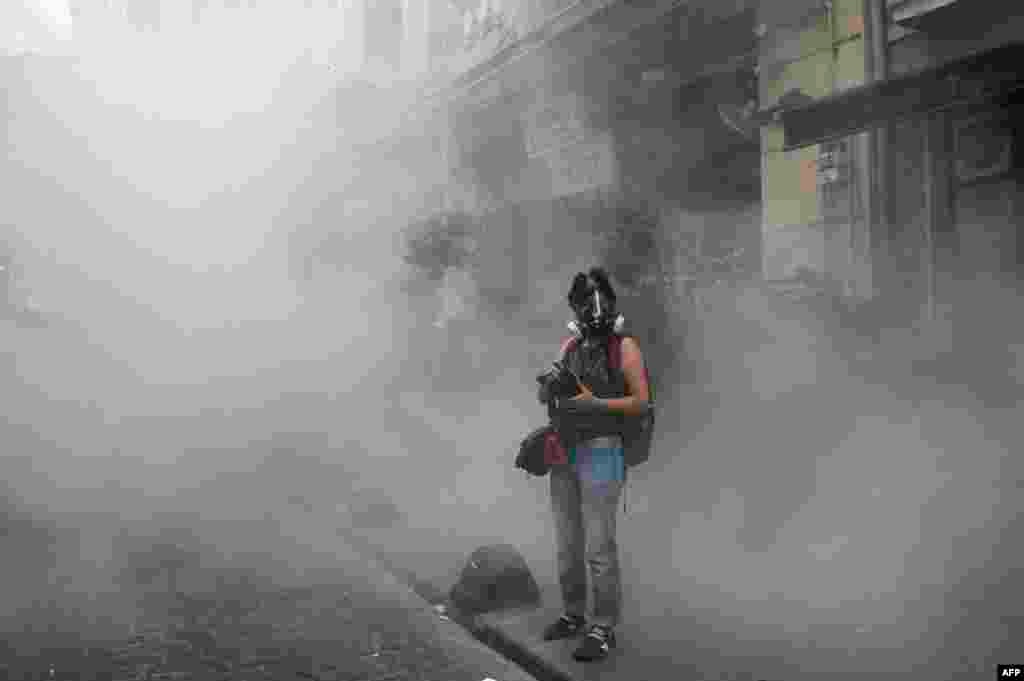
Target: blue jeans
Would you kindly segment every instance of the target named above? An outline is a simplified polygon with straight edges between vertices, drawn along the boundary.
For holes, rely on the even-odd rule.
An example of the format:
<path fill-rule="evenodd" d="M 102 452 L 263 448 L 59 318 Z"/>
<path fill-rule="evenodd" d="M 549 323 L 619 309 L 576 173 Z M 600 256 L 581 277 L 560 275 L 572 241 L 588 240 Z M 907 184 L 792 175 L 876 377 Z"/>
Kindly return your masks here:
<path fill-rule="evenodd" d="M 620 440 L 601 438 L 604 442 L 592 441 L 574 449 L 571 464 L 552 466 L 549 473 L 552 505 L 555 521 L 559 578 L 566 614 L 584 616 L 587 604 L 587 576 L 589 572 L 593 602 L 593 615 L 590 623 L 611 627 L 619 624 L 621 613 L 621 580 L 616 537 L 617 510 L 625 479 Z M 606 444 L 612 448 L 597 446 Z"/>

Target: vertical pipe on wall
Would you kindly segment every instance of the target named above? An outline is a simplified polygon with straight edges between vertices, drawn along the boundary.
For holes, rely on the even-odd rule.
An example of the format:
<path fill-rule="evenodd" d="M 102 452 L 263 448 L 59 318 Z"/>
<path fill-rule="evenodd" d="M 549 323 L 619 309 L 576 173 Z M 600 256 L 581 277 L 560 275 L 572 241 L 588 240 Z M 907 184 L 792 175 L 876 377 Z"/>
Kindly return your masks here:
<path fill-rule="evenodd" d="M 872 76 L 875 81 L 885 81 L 889 76 L 890 70 L 889 66 L 888 13 L 886 0 L 871 0 L 871 13 L 866 23 L 870 23 L 873 41 L 870 46 L 872 54 L 873 71 Z M 876 168 L 876 199 L 878 223 L 884 235 L 888 233 L 887 186 L 888 188 L 887 157 L 888 146 L 887 141 L 888 126 L 880 126 L 875 130 Z"/>
<path fill-rule="evenodd" d="M 866 199 L 868 226 L 868 248 L 872 256 L 880 255 L 884 245 L 890 238 L 886 206 L 887 175 L 886 170 L 887 137 L 885 126 L 878 126 L 867 134 L 866 160 L 868 171 L 868 182 Z M 887 0 L 863 0 L 866 81 L 883 81 L 889 76 L 888 22 Z"/>
<path fill-rule="evenodd" d="M 934 116 L 929 116 L 925 122 L 923 164 L 923 180 L 925 196 L 925 217 L 923 228 L 926 287 L 926 320 L 930 322 L 935 319 L 935 285 L 936 277 L 935 268 L 936 264 L 935 227 L 938 218 L 937 211 L 938 207 L 937 194 L 938 185 L 937 178 L 938 155 L 942 150 L 937 148 L 936 130 L 939 123 Z"/>

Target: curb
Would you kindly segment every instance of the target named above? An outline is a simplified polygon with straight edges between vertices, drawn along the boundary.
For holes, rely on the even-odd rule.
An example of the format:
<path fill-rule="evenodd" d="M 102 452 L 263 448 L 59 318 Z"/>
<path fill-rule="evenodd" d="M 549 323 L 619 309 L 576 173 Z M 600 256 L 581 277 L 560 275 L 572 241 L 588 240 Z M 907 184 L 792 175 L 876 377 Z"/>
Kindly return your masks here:
<path fill-rule="evenodd" d="M 409 588 L 418 596 L 432 606 L 440 604 L 447 604 L 448 597 L 434 586 L 420 579 L 412 572 L 396 564 L 368 541 L 357 534 L 344 532 L 338 532 L 344 541 L 361 554 L 370 558 L 382 568 L 393 575 L 396 579 Z"/>
<path fill-rule="evenodd" d="M 496 626 L 490 625 L 479 616 L 473 616 L 460 613 L 449 601 L 447 594 L 442 594 L 433 586 L 419 580 L 414 573 L 397 565 L 363 539 L 345 534 L 346 541 L 352 539 L 351 545 L 360 552 L 370 557 L 383 568 L 430 605 L 435 607 L 443 605 L 446 618 L 463 629 L 476 640 L 539 681 L 578 681 L 562 671 Z"/>
<path fill-rule="evenodd" d="M 498 627 L 488 625 L 477 618 L 473 618 L 468 624 L 460 622 L 477 640 L 520 667 L 539 681 L 577 681 L 572 677 L 553 665 L 541 656 L 534 653 L 524 644 L 508 635 Z"/>

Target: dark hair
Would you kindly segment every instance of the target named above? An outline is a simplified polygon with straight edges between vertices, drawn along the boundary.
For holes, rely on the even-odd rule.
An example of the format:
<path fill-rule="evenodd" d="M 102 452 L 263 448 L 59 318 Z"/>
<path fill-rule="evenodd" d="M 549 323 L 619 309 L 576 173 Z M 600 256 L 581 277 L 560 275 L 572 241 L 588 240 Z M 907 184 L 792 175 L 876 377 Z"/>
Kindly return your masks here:
<path fill-rule="evenodd" d="M 605 269 L 601 267 L 591 267 L 587 273 L 579 272 L 574 276 L 567 298 L 570 306 L 575 307 L 585 295 L 588 284 L 588 278 L 594 282 L 598 291 L 607 299 L 614 304 L 616 296 L 608 275 Z"/>

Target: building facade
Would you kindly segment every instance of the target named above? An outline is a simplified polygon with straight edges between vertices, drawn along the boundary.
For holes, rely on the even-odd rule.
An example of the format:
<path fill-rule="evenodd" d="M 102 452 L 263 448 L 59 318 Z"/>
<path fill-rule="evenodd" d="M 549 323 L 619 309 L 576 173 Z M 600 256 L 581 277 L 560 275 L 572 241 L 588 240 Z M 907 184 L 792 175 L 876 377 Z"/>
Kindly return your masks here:
<path fill-rule="evenodd" d="M 1023 71 L 1017 66 L 1024 15 L 993 2 L 873 1 L 861 3 L 832 3 L 833 12 L 811 12 L 793 38 L 774 41 L 781 44 L 775 78 L 762 68 L 763 106 L 774 114 L 762 132 L 766 163 L 765 218 L 766 270 L 781 271 L 808 263 L 872 301 L 874 326 L 913 331 L 912 350 L 931 356 L 953 350 L 978 349 L 982 337 L 994 340 L 980 354 L 1002 357 L 1002 373 L 1015 370 L 1022 331 L 1007 312 L 1019 295 L 1020 248 L 1016 225 L 1020 222 L 1022 187 L 1019 113 Z M 808 96 L 780 104 L 778 99 L 790 91 Z"/>
<path fill-rule="evenodd" d="M 641 8 L 619 2 L 464 2 L 418 3 L 417 15 L 397 3 L 373 25 L 373 35 L 403 38 L 399 57 L 393 42 L 367 52 L 367 64 L 399 64 L 386 77 L 379 66 L 367 68 L 368 78 L 389 78 L 390 108 L 404 113 L 376 147 L 368 143 L 359 168 L 378 167 L 383 174 L 365 173 L 348 188 L 357 199 L 377 177 L 414 179 L 403 193 L 409 210 L 388 206 L 415 222 L 428 222 L 431 214 L 456 213 L 476 216 L 479 269 L 475 272 L 481 299 L 500 307 L 501 315 L 556 320 L 564 315 L 562 289 L 574 270 L 599 261 L 609 266 L 624 289 L 641 334 L 678 333 L 685 324 L 684 291 L 695 251 L 710 255 L 740 247 L 755 266 L 761 256 L 760 161 L 756 128 L 745 119 L 756 96 L 755 9 L 753 2 L 649 3 Z M 426 41 L 411 40 L 413 25 L 426 31 Z M 396 81 L 412 94 L 402 104 L 397 94 Z"/>
<path fill-rule="evenodd" d="M 1000 3 L 918 3 L 907 0 L 750 0 L 630 3 L 512 2 L 469 0 L 414 3 L 394 1 L 367 25 L 365 61 L 371 78 L 387 78 L 395 114 L 379 146 L 365 144 L 364 166 L 405 178 L 402 218 L 421 223 L 434 214 L 454 212 L 477 216 L 481 257 L 501 253 L 478 274 L 481 293 L 530 314 L 554 315 L 560 296 L 551 295 L 585 262 L 604 261 L 637 299 L 659 300 L 646 323 L 652 333 L 674 318 L 685 324 L 684 286 L 700 258 L 742 247 L 748 270 L 769 281 L 810 278 L 873 315 L 871 325 L 912 327 L 927 321 L 931 337 L 952 340 L 952 307 L 967 311 L 978 294 L 1007 300 L 1016 277 L 1006 254 L 1016 250 L 1018 136 L 1006 82 L 1000 95 L 951 96 L 905 115 L 885 108 L 904 77 L 911 92 L 924 92 L 920 74 L 1013 46 L 1021 20 L 992 9 Z M 365 194 L 371 172 L 348 185 L 355 198 Z M 991 271 L 986 288 L 970 274 Z M 794 121 L 824 133 L 809 138 Z"/>

